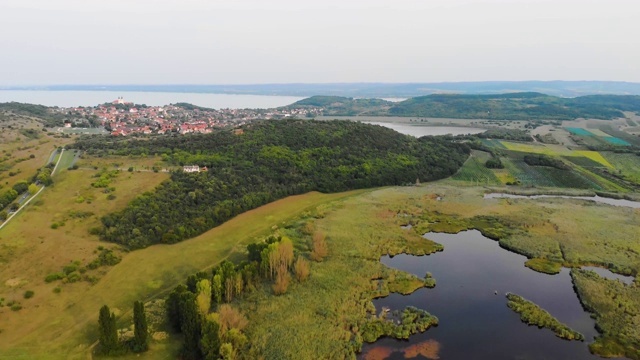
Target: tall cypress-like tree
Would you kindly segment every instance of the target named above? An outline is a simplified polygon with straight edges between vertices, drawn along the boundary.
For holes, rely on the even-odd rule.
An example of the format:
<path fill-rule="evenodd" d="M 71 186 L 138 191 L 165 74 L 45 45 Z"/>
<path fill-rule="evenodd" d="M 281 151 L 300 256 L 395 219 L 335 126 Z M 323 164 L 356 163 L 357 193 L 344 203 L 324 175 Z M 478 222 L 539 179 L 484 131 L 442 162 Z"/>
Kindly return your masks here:
<path fill-rule="evenodd" d="M 145 352 L 148 348 L 148 327 L 144 307 L 144 303 L 140 301 L 136 301 L 134 304 L 133 314 L 134 328 L 134 333 L 133 352 Z"/>
<path fill-rule="evenodd" d="M 196 295 L 188 291 L 180 294 L 180 306 L 181 328 L 185 340 L 183 345 L 182 354 L 183 359 L 188 360 L 198 360 L 202 358 L 202 353 L 199 344 L 202 335 L 201 322 L 201 318 L 196 301 Z"/>
<path fill-rule="evenodd" d="M 187 289 L 184 285 L 180 284 L 171 292 L 166 301 L 166 309 L 169 320 L 175 331 L 180 332 L 182 331 L 181 326 L 182 328 L 181 307 L 181 294 L 187 291 Z"/>
<path fill-rule="evenodd" d="M 219 360 L 219 351 L 221 343 L 220 341 L 219 334 L 220 329 L 219 325 L 216 321 L 210 320 L 205 320 L 202 326 L 202 336 L 200 340 L 200 349 L 203 355 L 205 360 Z"/>
<path fill-rule="evenodd" d="M 119 346 L 118 341 L 117 330 L 116 323 L 115 314 L 111 313 L 109 307 L 105 305 L 100 309 L 99 318 L 99 340 L 101 347 L 101 352 L 105 354 L 113 354 L 117 351 Z"/>

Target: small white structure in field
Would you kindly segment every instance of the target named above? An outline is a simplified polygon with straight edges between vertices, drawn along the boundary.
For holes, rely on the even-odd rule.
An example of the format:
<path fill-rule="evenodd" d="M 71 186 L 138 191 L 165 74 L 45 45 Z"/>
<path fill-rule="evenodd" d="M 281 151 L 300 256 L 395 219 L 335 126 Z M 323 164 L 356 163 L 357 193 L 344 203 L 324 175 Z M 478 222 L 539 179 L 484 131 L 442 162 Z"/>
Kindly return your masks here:
<path fill-rule="evenodd" d="M 187 165 L 183 167 L 183 171 L 186 172 L 190 173 L 195 172 L 200 172 L 200 167 L 197 165 Z"/>

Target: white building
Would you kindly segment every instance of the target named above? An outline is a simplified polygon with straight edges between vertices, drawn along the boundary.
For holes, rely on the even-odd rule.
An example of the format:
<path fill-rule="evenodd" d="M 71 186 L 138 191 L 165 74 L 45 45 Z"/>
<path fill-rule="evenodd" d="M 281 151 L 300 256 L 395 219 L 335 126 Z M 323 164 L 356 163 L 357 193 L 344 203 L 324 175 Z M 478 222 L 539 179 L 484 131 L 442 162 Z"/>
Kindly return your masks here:
<path fill-rule="evenodd" d="M 200 167 L 197 165 L 187 165 L 183 167 L 183 171 L 186 172 L 190 173 L 195 172 L 200 172 Z"/>

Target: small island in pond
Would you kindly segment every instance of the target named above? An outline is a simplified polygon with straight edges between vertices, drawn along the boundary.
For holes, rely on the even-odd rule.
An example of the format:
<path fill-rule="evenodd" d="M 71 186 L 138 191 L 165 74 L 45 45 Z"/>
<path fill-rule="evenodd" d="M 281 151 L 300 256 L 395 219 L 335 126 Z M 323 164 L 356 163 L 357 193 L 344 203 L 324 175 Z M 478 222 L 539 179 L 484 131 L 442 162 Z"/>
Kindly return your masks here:
<path fill-rule="evenodd" d="M 507 306 L 520 315 L 521 320 L 529 325 L 535 325 L 541 328 L 548 328 L 554 331 L 557 336 L 563 339 L 570 340 L 578 340 L 583 341 L 584 337 L 582 334 L 570 328 L 559 321 L 548 312 L 532 302 L 518 295 L 508 292 L 506 296 L 508 300 Z"/>

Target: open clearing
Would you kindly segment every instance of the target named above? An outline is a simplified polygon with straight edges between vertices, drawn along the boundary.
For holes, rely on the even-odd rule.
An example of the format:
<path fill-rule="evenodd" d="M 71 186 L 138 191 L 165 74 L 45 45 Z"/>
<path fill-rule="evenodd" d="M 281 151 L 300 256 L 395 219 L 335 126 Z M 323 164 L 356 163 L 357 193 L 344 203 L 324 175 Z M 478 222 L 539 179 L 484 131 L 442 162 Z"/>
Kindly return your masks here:
<path fill-rule="evenodd" d="M 126 254 L 120 263 L 109 269 L 94 286 L 84 282 L 66 284 L 54 283 L 46 284 L 43 280 L 46 274 L 56 271 L 74 259 L 90 260 L 97 245 L 111 246 L 88 234 L 87 229 L 98 224 L 97 216 L 123 207 L 133 195 L 153 187 L 168 174 L 149 172 L 121 173 L 114 183 L 115 188 L 131 191 L 127 196 L 118 190 L 116 200 L 101 200 L 96 194 L 92 204 L 75 202 L 79 196 L 91 196 L 96 189 L 87 189 L 87 173 L 82 170 L 61 172 L 57 187 L 41 194 L 42 204 L 34 206 L 16 219 L 0 235 L 2 261 L 6 264 L 0 272 L 0 279 L 17 279 L 12 284 L 0 284 L 3 297 L 22 301 L 23 309 L 14 313 L 6 307 L 0 308 L 2 335 L 0 339 L 0 353 L 15 359 L 85 359 L 88 346 L 97 339 L 96 322 L 99 308 L 105 303 L 119 313 L 129 311 L 134 301 L 161 295 L 195 271 L 215 265 L 237 250 L 244 251 L 244 245 L 309 208 L 328 202 L 358 194 L 364 191 L 333 194 L 310 193 L 286 198 L 245 213 L 196 238 L 173 245 L 158 245 Z M 91 209 L 97 217 L 81 221 L 74 220 L 55 230 L 48 227 L 34 227 L 29 224 L 47 224 L 64 215 L 65 209 Z M 27 289 L 35 290 L 35 297 L 24 301 L 21 295 Z M 52 293 L 56 286 L 63 288 L 59 294 Z"/>
<path fill-rule="evenodd" d="M 63 146 L 71 142 L 73 139 L 50 136 L 40 130 L 42 126 L 34 120 L 24 119 L 18 120 L 7 120 L 0 123 L 2 129 L 0 132 L 0 191 L 11 188 L 16 183 L 20 181 L 24 181 L 32 178 L 38 169 L 46 164 L 52 152 L 56 147 Z M 37 138 L 32 138 L 25 136 L 20 132 L 24 130 L 31 130 L 36 131 Z M 10 175 L 11 172 L 16 175 Z"/>

